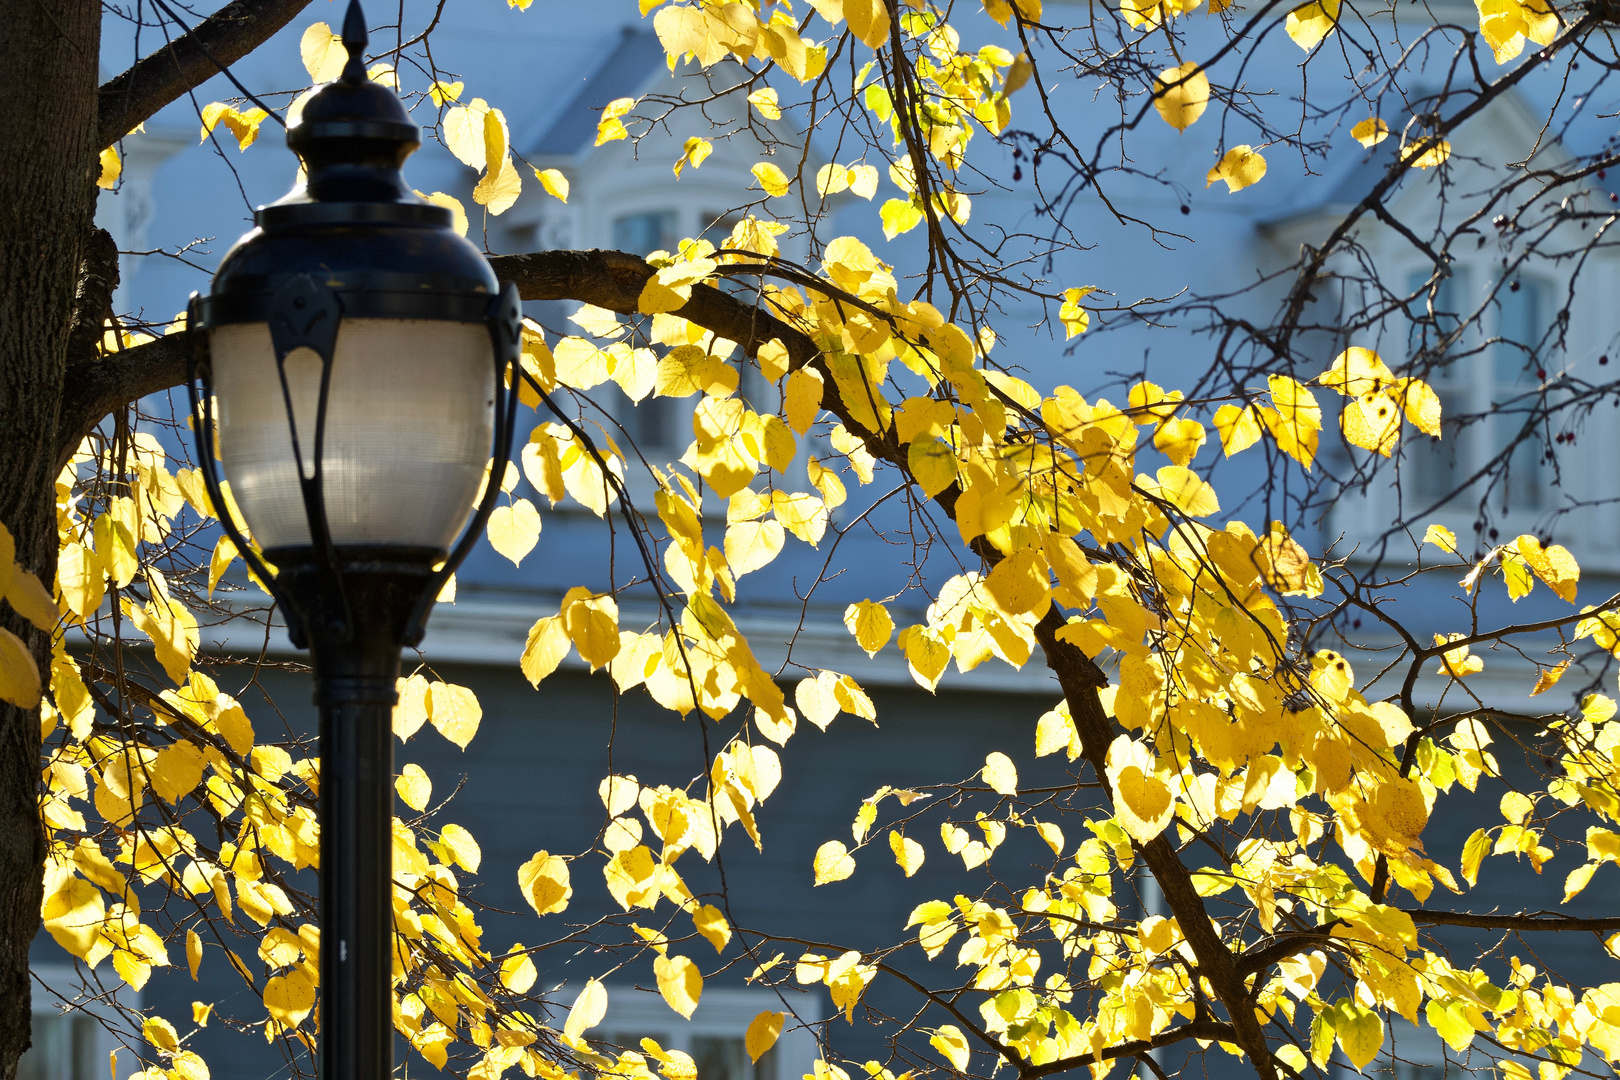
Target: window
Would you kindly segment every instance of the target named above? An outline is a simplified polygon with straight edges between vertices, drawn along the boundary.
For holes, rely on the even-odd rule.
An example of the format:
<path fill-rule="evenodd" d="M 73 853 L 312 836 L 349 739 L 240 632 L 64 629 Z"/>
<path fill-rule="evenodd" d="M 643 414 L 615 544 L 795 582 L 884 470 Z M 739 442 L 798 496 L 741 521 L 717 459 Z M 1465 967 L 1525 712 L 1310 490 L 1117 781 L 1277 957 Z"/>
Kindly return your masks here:
<path fill-rule="evenodd" d="M 1409 512 L 1448 502 L 1462 511 L 1480 497 L 1480 489 L 1463 487 L 1477 472 L 1509 451 L 1506 471 L 1490 488 L 1491 503 L 1506 514 L 1536 513 L 1551 505 L 1542 463 L 1544 450 L 1540 436 L 1524 429 L 1539 403 L 1538 351 L 1543 348 L 1551 316 L 1551 287 L 1540 279 L 1524 278 L 1496 283 L 1495 295 L 1481 316 L 1480 336 L 1492 341 L 1482 353 L 1459 356 L 1430 377 L 1442 407 L 1443 434 L 1440 440 L 1419 436 L 1408 443 L 1406 473 Z M 1427 295 L 1415 301 L 1411 351 L 1436 350 L 1450 338 L 1452 351 L 1466 353 L 1471 346 L 1469 330 L 1457 331 L 1478 304 L 1467 268 L 1458 268 L 1434 290 L 1434 320 L 1427 323 Z M 1419 292 L 1428 276 L 1416 272 L 1407 280 L 1410 291 Z M 1476 418 L 1465 426 L 1460 419 L 1466 415 Z"/>
<path fill-rule="evenodd" d="M 642 1038 L 653 1038 L 664 1050 L 679 1050 L 693 1057 L 700 1080 L 791 1080 L 812 1072 L 817 1050 L 814 1034 L 789 1015 L 778 1042 L 755 1064 L 748 1059 L 744 1038 L 748 1025 L 760 1011 L 784 1011 L 781 1000 L 767 990 L 706 988 L 700 1004 L 690 1021 L 681 1021 L 656 994 L 642 993 L 628 987 L 609 987 L 609 1005 L 603 1023 L 589 1032 L 589 1038 L 623 1049 L 639 1050 Z M 789 998 L 805 1019 L 819 1017 L 820 1001 L 814 994 Z"/>
<path fill-rule="evenodd" d="M 680 454 L 691 437 L 689 427 L 681 422 L 690 414 L 690 406 L 680 400 L 649 395 L 633 407 L 627 398 L 617 397 L 615 412 L 626 434 L 642 455 L 655 465 Z M 660 250 L 673 250 L 680 242 L 677 215 L 672 209 L 620 215 L 612 222 L 612 244 L 615 249 L 641 255 Z"/>
<path fill-rule="evenodd" d="M 32 1047 L 19 1059 L 17 1080 L 107 1080 L 109 1057 L 120 1048 L 120 1038 L 109 1029 L 120 1030 L 126 1027 L 109 1008 L 91 1006 L 63 1012 L 61 1002 L 80 999 L 79 979 L 73 969 L 65 965 L 39 965 L 32 968 L 35 983 L 32 998 Z M 117 1078 L 128 1077 L 140 1068 L 134 1054 L 125 1052 L 117 1055 Z M 138 1007 L 138 994 L 121 984 L 111 994 L 121 1007 Z"/>
<path fill-rule="evenodd" d="M 99 1080 L 102 1071 L 98 1068 L 100 1024 L 95 1017 L 79 1013 L 44 1013 L 36 1011 L 32 1017 L 32 1046 L 19 1060 L 17 1080 Z"/>

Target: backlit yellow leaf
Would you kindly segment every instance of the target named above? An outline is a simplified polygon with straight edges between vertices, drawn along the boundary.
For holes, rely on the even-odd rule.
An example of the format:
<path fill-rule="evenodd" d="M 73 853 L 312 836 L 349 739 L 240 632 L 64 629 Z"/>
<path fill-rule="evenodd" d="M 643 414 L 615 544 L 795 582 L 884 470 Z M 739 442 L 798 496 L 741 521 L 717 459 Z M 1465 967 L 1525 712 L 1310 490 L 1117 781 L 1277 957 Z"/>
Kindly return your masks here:
<path fill-rule="evenodd" d="M 1370 117 L 1353 126 L 1351 133 L 1352 137 L 1364 147 L 1370 148 L 1387 138 L 1389 134 L 1388 125 L 1381 119 L 1377 117 Z"/>
<path fill-rule="evenodd" d="M 819 847 L 813 860 L 814 884 L 817 886 L 846 879 L 852 875 L 855 869 L 855 861 L 841 841 L 829 840 Z"/>
<path fill-rule="evenodd" d="M 745 1033 L 745 1048 L 751 1060 L 755 1063 L 776 1044 L 782 1030 L 785 1017 L 784 1013 L 766 1010 L 759 1013 L 750 1023 Z"/>
<path fill-rule="evenodd" d="M 782 524 L 775 520 L 737 522 L 728 527 L 725 534 L 724 547 L 727 565 L 735 576 L 739 577 L 768 565 L 781 551 L 785 542 L 785 534 Z"/>
<path fill-rule="evenodd" d="M 684 1018 L 689 1019 L 699 1004 L 702 992 L 703 980 L 697 967 L 688 957 L 676 956 L 657 956 L 654 962 L 656 978 L 660 992 L 667 1004 Z"/>
<path fill-rule="evenodd" d="M 406 805 L 419 812 L 425 809 L 431 797 L 431 780 L 420 766 L 414 763 L 404 765 L 395 781 L 396 790 Z"/>
<path fill-rule="evenodd" d="M 912 876 L 923 864 L 925 857 L 924 849 L 920 843 L 895 831 L 891 831 L 889 838 L 891 848 L 896 860 L 906 877 Z"/>
<path fill-rule="evenodd" d="M 844 614 L 844 623 L 862 649 L 872 657 L 887 644 L 893 634 L 894 624 L 891 616 L 883 605 L 867 599 L 848 606 Z"/>
<path fill-rule="evenodd" d="M 1285 21 L 1286 32 L 1301 48 L 1308 51 L 1314 48 L 1334 29 L 1339 13 L 1339 0 L 1312 0 L 1290 12 Z"/>
<path fill-rule="evenodd" d="M 481 707 L 473 691 L 466 687 L 442 682 L 430 683 L 427 702 L 430 721 L 440 734 L 464 750 L 477 731 L 482 715 Z"/>
<path fill-rule="evenodd" d="M 731 928 L 723 913 L 716 906 L 705 904 L 699 906 L 693 913 L 693 920 L 696 931 L 715 947 L 717 953 L 723 952 L 731 937 Z"/>
<path fill-rule="evenodd" d="M 535 169 L 536 178 L 540 181 L 544 190 L 564 203 L 568 201 L 570 186 L 568 178 L 558 170 L 554 169 Z"/>
<path fill-rule="evenodd" d="M 564 1033 L 571 1038 L 581 1038 L 584 1033 L 602 1022 L 608 1006 L 608 993 L 599 980 L 592 978 L 586 982 L 576 997 L 565 1022 Z"/>
<path fill-rule="evenodd" d="M 1220 180 L 1227 184 L 1230 194 L 1259 182 L 1266 173 L 1267 164 L 1260 152 L 1248 145 L 1240 145 L 1228 150 L 1217 165 L 1208 171 L 1206 182 L 1207 187 Z"/>
<path fill-rule="evenodd" d="M 513 953 L 500 964 L 500 979 L 503 986 L 509 991 L 519 994 L 527 993 L 537 980 L 538 972 L 532 960 L 521 944 L 514 944 L 509 952 Z"/>
<path fill-rule="evenodd" d="M 297 1027 L 313 1010 L 316 998 L 315 987 L 309 976 L 301 970 L 295 969 L 286 974 L 271 978 L 264 988 L 264 1002 L 271 1017 L 290 1028 Z"/>
<path fill-rule="evenodd" d="M 541 517 L 532 502 L 525 498 L 518 498 L 511 505 L 498 507 L 492 512 L 486 529 L 491 546 L 499 553 L 517 565 L 537 545 L 541 530 Z"/>
<path fill-rule="evenodd" d="M 326 22 L 316 22 L 306 29 L 300 40 L 300 53 L 302 61 L 313 83 L 319 84 L 331 81 L 339 77 L 347 60 L 347 51 L 338 34 L 334 34 Z"/>
<path fill-rule="evenodd" d="M 565 910 L 572 895 L 568 865 L 563 859 L 542 850 L 521 866 L 518 872 L 518 883 L 524 896 L 540 916 Z"/>
<path fill-rule="evenodd" d="M 1015 796 L 1017 792 L 1018 775 L 1015 765 L 1007 755 L 998 751 L 989 754 L 981 771 L 982 778 L 993 791 L 1005 796 Z"/>
<path fill-rule="evenodd" d="M 930 1043 L 950 1064 L 958 1072 L 966 1072 L 971 1060 L 971 1053 L 966 1037 L 960 1029 L 953 1025 L 944 1025 L 930 1039 Z"/>
<path fill-rule="evenodd" d="M 11 632 L 0 628 L 0 699 L 24 709 L 31 709 L 38 705 L 41 697 L 41 680 L 39 670 L 25 644 Z"/>
<path fill-rule="evenodd" d="M 762 189 L 768 196 L 777 197 L 786 195 L 790 187 L 790 180 L 777 165 L 767 162 L 760 162 L 753 166 L 751 171 Z"/>
<path fill-rule="evenodd" d="M 1190 61 L 1160 72 L 1154 82 L 1154 106 L 1164 120 L 1179 131 L 1183 131 L 1197 120 L 1207 108 L 1210 95 L 1210 84 L 1197 63 Z"/>

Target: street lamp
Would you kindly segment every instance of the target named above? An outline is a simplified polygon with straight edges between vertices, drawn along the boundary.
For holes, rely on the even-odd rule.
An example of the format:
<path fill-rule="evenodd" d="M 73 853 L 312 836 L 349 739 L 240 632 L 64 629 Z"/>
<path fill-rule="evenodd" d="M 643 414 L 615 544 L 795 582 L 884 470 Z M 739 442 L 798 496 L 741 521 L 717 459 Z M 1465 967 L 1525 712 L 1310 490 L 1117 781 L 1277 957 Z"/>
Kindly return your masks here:
<path fill-rule="evenodd" d="M 432 603 L 481 532 L 498 496 L 509 457 L 517 394 L 508 384 L 520 355 L 521 308 L 515 285 L 500 286 L 479 250 L 452 230 L 450 211 L 415 197 L 399 170 L 421 137 L 395 93 L 367 77 L 361 56 L 368 37 L 358 0 L 352 0 L 342 29 L 348 60 L 340 78 L 317 89 L 287 129 L 287 144 L 302 160 L 307 177 L 285 197 L 256 211 L 254 228 L 226 253 L 207 296 L 192 298 L 188 321 L 195 343 L 188 379 L 202 473 L 222 527 L 277 602 L 295 647 L 310 649 L 320 716 L 320 1075 L 328 1080 L 383 1080 L 392 1073 L 392 713 L 403 646 L 419 644 Z M 235 503 L 263 556 L 256 555 L 222 490 L 221 463 Z"/>

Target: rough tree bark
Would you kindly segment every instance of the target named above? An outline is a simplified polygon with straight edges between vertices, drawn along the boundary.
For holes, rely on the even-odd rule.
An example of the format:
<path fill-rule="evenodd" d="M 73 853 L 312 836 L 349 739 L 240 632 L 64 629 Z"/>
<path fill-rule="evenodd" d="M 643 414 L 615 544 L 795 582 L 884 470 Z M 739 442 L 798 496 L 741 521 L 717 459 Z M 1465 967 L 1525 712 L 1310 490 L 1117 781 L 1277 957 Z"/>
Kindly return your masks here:
<path fill-rule="evenodd" d="M 0 149 L 0 375 L 0 517 L 17 541 L 17 561 L 49 584 L 54 580 L 57 545 L 53 457 L 41 451 L 57 443 L 69 345 L 84 254 L 92 239 L 98 163 L 97 87 L 101 8 L 97 0 L 28 0 L 7 7 L 6 31 L 0 43 Z M 30 1041 L 29 946 L 39 926 L 44 845 L 37 807 L 40 743 L 38 712 L 0 704 L 0 1080 L 14 1080 L 17 1060 Z M 27 642 L 42 670 L 48 670 L 49 639 L 6 609 L 0 623 Z"/>

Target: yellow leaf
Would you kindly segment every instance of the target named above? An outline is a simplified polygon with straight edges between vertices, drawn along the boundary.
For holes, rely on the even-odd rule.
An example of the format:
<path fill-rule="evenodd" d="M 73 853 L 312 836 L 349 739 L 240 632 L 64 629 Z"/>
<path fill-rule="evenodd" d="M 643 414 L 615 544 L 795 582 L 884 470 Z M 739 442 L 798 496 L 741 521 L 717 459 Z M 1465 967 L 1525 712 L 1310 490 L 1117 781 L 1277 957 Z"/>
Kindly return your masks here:
<path fill-rule="evenodd" d="M 992 790 L 1004 796 L 1016 796 L 1018 777 L 1015 765 L 1003 752 L 992 752 L 986 757 L 981 776 Z"/>
<path fill-rule="evenodd" d="M 787 194 L 790 188 L 790 180 L 777 165 L 767 162 L 759 162 L 752 167 L 751 172 L 768 196 L 779 197 Z"/>
<path fill-rule="evenodd" d="M 501 157 L 498 162 L 499 167 L 488 171 L 475 187 L 473 197 L 475 202 L 486 207 L 492 215 L 500 215 L 512 206 L 521 195 L 521 176 L 508 157 Z"/>
<path fill-rule="evenodd" d="M 1249 145 L 1240 145 L 1228 150 L 1217 165 L 1208 171 L 1206 187 L 1218 181 L 1225 181 L 1231 194 L 1256 183 L 1266 174 L 1267 164 L 1263 156 Z"/>
<path fill-rule="evenodd" d="M 1442 407 L 1437 393 L 1427 383 L 1415 378 L 1397 379 L 1396 393 L 1408 421 L 1426 434 L 1436 437 L 1442 436 Z"/>
<path fill-rule="evenodd" d="M 0 628 L 0 699 L 23 709 L 31 709 L 39 704 L 41 697 L 41 680 L 39 670 L 27 647 L 17 636 L 6 630 Z"/>
<path fill-rule="evenodd" d="M 889 841 L 897 863 L 903 871 L 906 877 L 912 876 L 923 864 L 925 857 L 924 849 L 920 843 L 895 831 L 891 831 Z"/>
<path fill-rule="evenodd" d="M 824 390 L 824 380 L 818 372 L 809 368 L 801 368 L 788 375 L 784 392 L 783 414 L 792 429 L 802 436 L 806 433 L 819 413 Z"/>
<path fill-rule="evenodd" d="M 1108 780 L 1115 793 L 1115 811 L 1120 823 L 1131 836 L 1140 843 L 1146 843 L 1162 833 L 1174 815 L 1175 799 L 1171 788 L 1155 774 L 1155 760 L 1152 750 L 1122 733 L 1112 743 L 1107 754 L 1105 769 Z"/>
<path fill-rule="evenodd" d="M 403 741 L 408 741 L 428 720 L 427 696 L 429 685 L 426 679 L 420 675 L 414 675 L 409 678 L 396 680 L 397 701 L 392 714 L 392 731 Z"/>
<path fill-rule="evenodd" d="M 1388 125 L 1381 119 L 1375 116 L 1359 122 L 1352 127 L 1351 132 L 1352 137 L 1364 147 L 1370 148 L 1387 138 L 1389 134 Z"/>
<path fill-rule="evenodd" d="M 599 980 L 591 978 L 581 989 L 569 1011 L 563 1031 L 567 1037 L 576 1039 L 582 1037 L 584 1033 L 600 1024 L 605 1016 L 608 1005 L 608 993 Z"/>
<path fill-rule="evenodd" d="M 785 1017 L 784 1013 L 766 1010 L 759 1013 L 750 1023 L 745 1033 L 745 1048 L 752 1062 L 756 1062 L 775 1045 L 782 1031 Z"/>
<path fill-rule="evenodd" d="M 875 50 L 880 49 L 889 40 L 890 20 L 885 0 L 843 0 L 843 11 L 845 19 L 851 30 L 862 43 Z"/>
<path fill-rule="evenodd" d="M 142 1035 L 154 1047 L 164 1053 L 173 1054 L 179 1051 L 179 1039 L 177 1031 L 169 1021 L 160 1017 L 148 1017 L 142 1024 Z"/>
<path fill-rule="evenodd" d="M 1206 439 L 1205 427 L 1197 421 L 1187 418 L 1175 418 L 1162 423 L 1154 433 L 1154 447 L 1169 457 L 1176 466 L 1186 466 L 1196 455 Z"/>
<path fill-rule="evenodd" d="M 99 159 L 99 171 L 97 181 L 98 188 L 111 189 L 115 187 L 121 175 L 122 163 L 116 147 L 107 147 L 100 152 Z"/>
<path fill-rule="evenodd" d="M 476 873 L 481 862 L 481 849 L 469 832 L 461 826 L 454 824 L 446 824 L 440 832 L 440 842 L 456 864 L 471 872 Z"/>
<path fill-rule="evenodd" d="M 1302 385 L 1288 376 L 1274 374 L 1267 379 L 1275 411 L 1265 411 L 1263 417 L 1282 451 L 1297 460 L 1309 470 L 1313 462 L 1319 440 L 1321 410 L 1313 395 Z"/>
<path fill-rule="evenodd" d="M 319 84 L 334 80 L 340 76 L 347 59 L 347 51 L 338 35 L 333 32 L 326 22 L 316 22 L 306 29 L 300 40 L 300 52 L 302 61 L 313 83 Z"/>
<path fill-rule="evenodd" d="M 1454 532 L 1446 526 L 1439 524 L 1432 524 L 1427 527 L 1423 540 L 1423 544 L 1432 544 L 1451 554 L 1458 554 L 1457 541 Z"/>
<path fill-rule="evenodd" d="M 489 163 L 485 123 L 485 116 L 490 111 L 488 103 L 483 98 L 475 98 L 469 105 L 453 107 L 445 113 L 442 123 L 444 143 L 456 158 L 472 169 L 483 171 Z"/>
<path fill-rule="evenodd" d="M 765 87 L 748 95 L 747 101 L 767 120 L 779 120 L 782 116 L 776 89 L 769 87 Z"/>
<path fill-rule="evenodd" d="M 679 178 L 685 166 L 689 164 L 695 169 L 701 166 L 703 162 L 712 152 L 712 144 L 706 139 L 696 136 L 687 139 L 684 144 L 682 156 L 676 161 L 673 167 L 674 175 Z"/>
<path fill-rule="evenodd" d="M 199 968 L 203 955 L 203 944 L 201 938 L 195 930 L 188 929 L 186 937 L 186 949 L 188 966 L 192 980 L 197 981 Z"/>
<path fill-rule="evenodd" d="M 286 974 L 272 978 L 267 983 L 264 990 L 264 1002 L 271 1017 L 290 1028 L 296 1028 L 313 1010 L 316 998 L 315 987 L 309 976 L 301 970 L 295 969 Z"/>
<path fill-rule="evenodd" d="M 1464 879 L 1471 885 L 1477 884 L 1479 870 L 1483 859 L 1489 852 L 1491 845 L 1490 837 L 1484 829 L 1476 829 L 1465 843 L 1461 863 L 1461 868 Z"/>
<path fill-rule="evenodd" d="M 1197 63 L 1190 61 L 1159 73 L 1154 83 L 1154 106 L 1164 120 L 1179 131 L 1183 131 L 1197 120 L 1207 108 L 1210 95 L 1210 84 Z"/>
<path fill-rule="evenodd" d="M 458 235 L 465 236 L 467 231 L 468 221 L 463 204 L 457 199 L 442 192 L 435 191 L 422 197 L 431 204 L 441 206 L 451 211 L 452 219 L 451 226 Z"/>
<path fill-rule="evenodd" d="M 270 115 L 264 110 L 256 107 L 244 113 L 224 103 L 211 103 L 203 109 L 201 117 L 202 123 L 202 136 L 204 140 L 222 124 L 239 143 L 239 150 L 244 151 L 256 140 L 262 121 Z"/>
<path fill-rule="evenodd" d="M 561 912 L 566 909 L 572 894 L 568 864 L 561 858 L 541 850 L 519 868 L 518 881 L 522 893 L 539 915 Z"/>
<path fill-rule="evenodd" d="M 1423 169 L 1436 167 L 1449 159 L 1451 148 L 1449 141 L 1435 136 L 1424 136 L 1409 144 L 1403 145 L 1401 149 L 1402 160 L 1409 160 L 1413 167 Z"/>
<path fill-rule="evenodd" d="M 841 841 L 831 840 L 820 846 L 815 854 L 813 866 L 814 874 L 814 884 L 817 886 L 846 879 L 852 875 L 855 869 L 855 861 L 848 853 L 846 846 Z"/>
<path fill-rule="evenodd" d="M 717 953 L 721 953 L 731 938 L 731 929 L 723 913 L 716 906 L 704 904 L 698 907 L 693 913 L 693 921 L 696 930 L 715 947 Z"/>
<path fill-rule="evenodd" d="M 565 630 L 561 615 L 547 615 L 528 630 L 528 641 L 523 646 L 523 657 L 522 661 L 523 677 L 538 687 L 540 680 L 553 672 L 569 652 L 569 631 Z"/>
<path fill-rule="evenodd" d="M 1575 603 L 1580 573 L 1579 567 L 1571 553 L 1560 544 L 1543 547 L 1538 537 L 1528 534 L 1517 537 L 1516 546 L 1520 554 L 1538 577 L 1566 602 Z"/>
<path fill-rule="evenodd" d="M 958 481 L 958 461 L 955 451 L 947 444 L 937 439 L 918 439 L 910 444 L 907 451 L 907 463 L 914 478 L 926 496 L 931 499 Z"/>
<path fill-rule="evenodd" d="M 862 649 L 868 653 L 869 657 L 873 656 L 886 645 L 893 633 L 894 625 L 892 618 L 882 604 L 866 599 L 848 606 L 844 614 L 844 623 Z"/>
<path fill-rule="evenodd" d="M 533 962 L 521 944 L 514 944 L 509 951 L 510 955 L 500 965 L 500 979 L 503 986 L 509 991 L 519 994 L 527 993 L 537 980 L 538 972 Z"/>
<path fill-rule="evenodd" d="M 637 99 L 626 97 L 613 100 L 604 106 L 598 125 L 595 145 L 600 146 L 608 142 L 628 138 L 628 131 L 620 118 L 627 114 L 635 105 Z"/>
<path fill-rule="evenodd" d="M 944 1025 L 930 1039 L 930 1044 L 959 1072 L 967 1072 L 971 1058 L 970 1050 L 966 1037 L 960 1029 L 953 1025 Z"/>
<path fill-rule="evenodd" d="M 446 83 L 435 80 L 428 90 L 435 107 L 442 107 L 448 102 L 458 101 L 464 86 L 463 82 Z"/>
<path fill-rule="evenodd" d="M 768 565 L 781 551 L 785 542 L 785 532 L 781 523 L 775 520 L 737 522 L 727 528 L 724 543 L 726 562 L 735 577 L 739 577 Z"/>
<path fill-rule="evenodd" d="M 1532 697 L 1553 688 L 1571 664 L 1571 660 L 1567 659 L 1552 668 L 1541 669 L 1538 673 L 1538 678 L 1535 687 L 1531 692 Z"/>
<path fill-rule="evenodd" d="M 1316 47 L 1334 29 L 1339 13 L 1339 0 L 1313 0 L 1290 11 L 1285 21 L 1286 32 L 1301 48 L 1308 51 Z"/>
<path fill-rule="evenodd" d="M 487 527 L 489 542 L 496 551 L 517 565 L 537 545 L 541 529 L 541 519 L 538 510 L 527 498 L 519 498 L 510 505 L 497 507 L 491 514 Z"/>
<path fill-rule="evenodd" d="M 448 740 L 464 750 L 475 734 L 481 720 L 482 711 L 475 694 L 467 687 L 440 682 L 430 684 L 427 700 L 429 718 L 435 728 Z"/>
<path fill-rule="evenodd" d="M 1261 437 L 1261 426 L 1253 407 L 1228 404 L 1221 407 L 1214 416 L 1213 421 L 1221 440 L 1225 456 L 1229 457 L 1251 446 Z"/>
<path fill-rule="evenodd" d="M 205 1028 L 212 1011 L 213 1005 L 194 1000 L 192 1006 L 193 1022 L 200 1028 Z"/>
<path fill-rule="evenodd" d="M 1337 1002 L 1329 1012 L 1332 1016 L 1334 1029 L 1341 1047 L 1356 1069 L 1362 1072 L 1374 1060 L 1383 1044 L 1384 1025 L 1377 1013 L 1358 1004 L 1347 997 Z"/>
<path fill-rule="evenodd" d="M 561 171 L 554 169 L 534 169 L 536 177 L 540 182 L 544 190 L 564 203 L 568 201 L 570 186 L 568 178 Z"/>
<path fill-rule="evenodd" d="M 1171 465 L 1159 469 L 1156 474 L 1159 485 L 1159 495 L 1189 517 L 1202 517 L 1220 512 L 1219 503 L 1213 487 L 1191 470 L 1183 466 Z"/>
<path fill-rule="evenodd" d="M 395 781 L 396 791 L 407 806 L 418 811 L 423 811 L 431 798 L 431 780 L 420 766 L 414 763 L 407 763 Z"/>
<path fill-rule="evenodd" d="M 701 999 L 703 980 L 697 967 L 689 958 L 678 956 L 660 956 L 655 958 L 655 974 L 660 992 L 667 1004 L 684 1018 L 690 1019 Z"/>
<path fill-rule="evenodd" d="M 177 741 L 158 753 L 147 769 L 154 792 L 171 804 L 193 791 L 202 779 L 205 761 L 203 753 L 198 747 L 187 741 Z"/>
<path fill-rule="evenodd" d="M 915 198 L 909 199 L 894 198 L 887 200 L 880 209 L 880 217 L 885 237 L 890 240 L 911 230 L 923 221 L 923 213 Z"/>
<path fill-rule="evenodd" d="M 608 663 L 617 655 L 620 645 L 617 604 L 611 596 L 593 594 L 583 587 L 574 587 L 565 595 L 560 612 L 564 627 L 580 656 L 593 670 Z"/>
<path fill-rule="evenodd" d="M 58 559 L 58 585 L 69 608 L 80 618 L 87 618 L 99 608 L 105 593 L 106 581 L 105 562 L 98 552 L 76 542 L 70 542 L 61 548 Z M 12 565 L 9 559 L 3 564 L 8 572 Z"/>

